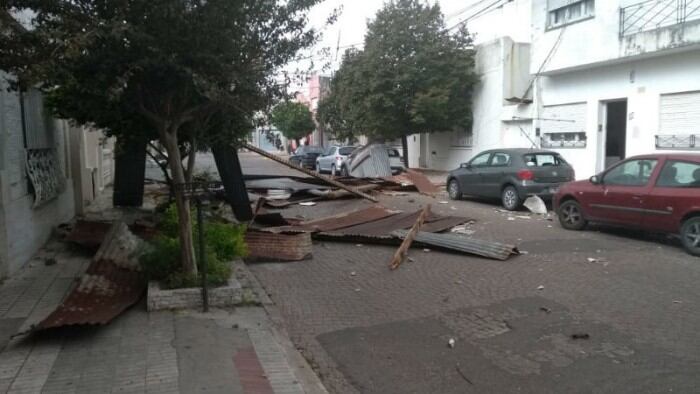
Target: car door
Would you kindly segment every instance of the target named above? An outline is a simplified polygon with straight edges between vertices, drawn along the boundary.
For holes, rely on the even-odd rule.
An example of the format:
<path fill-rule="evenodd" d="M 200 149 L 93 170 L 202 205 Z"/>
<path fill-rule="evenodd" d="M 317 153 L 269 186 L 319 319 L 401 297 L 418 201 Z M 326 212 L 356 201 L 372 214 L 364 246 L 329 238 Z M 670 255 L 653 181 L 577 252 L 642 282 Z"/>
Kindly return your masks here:
<path fill-rule="evenodd" d="M 328 147 L 324 152 L 317 160 L 318 160 L 320 169 L 323 171 L 330 171 L 331 162 L 331 158 L 334 157 L 334 153 L 335 147 Z"/>
<path fill-rule="evenodd" d="M 649 229 L 674 233 L 679 231 L 681 221 L 686 213 L 700 210 L 700 179 L 696 179 L 700 174 L 700 162 L 695 162 L 683 160 L 666 159 L 653 186 L 644 201 L 644 213 L 643 226 Z"/>
<path fill-rule="evenodd" d="M 486 152 L 480 154 L 473 158 L 461 172 L 458 178 L 459 183 L 463 194 L 478 196 L 484 196 L 483 190 L 481 190 L 482 184 L 481 171 L 488 166 L 492 153 L 490 152 Z"/>
<path fill-rule="evenodd" d="M 649 194 L 651 187 L 651 179 L 656 175 L 658 160 L 654 158 L 638 158 L 621 162 L 604 173 L 600 182 L 587 197 L 588 206 L 586 210 L 590 219 L 598 221 L 631 226 L 642 226 L 644 200 Z"/>
<path fill-rule="evenodd" d="M 481 169 L 481 181 L 483 193 L 488 197 L 499 197 L 501 193 L 501 185 L 504 178 L 512 163 L 512 159 L 510 154 L 506 152 L 494 152 L 489 161 L 489 165 Z"/>

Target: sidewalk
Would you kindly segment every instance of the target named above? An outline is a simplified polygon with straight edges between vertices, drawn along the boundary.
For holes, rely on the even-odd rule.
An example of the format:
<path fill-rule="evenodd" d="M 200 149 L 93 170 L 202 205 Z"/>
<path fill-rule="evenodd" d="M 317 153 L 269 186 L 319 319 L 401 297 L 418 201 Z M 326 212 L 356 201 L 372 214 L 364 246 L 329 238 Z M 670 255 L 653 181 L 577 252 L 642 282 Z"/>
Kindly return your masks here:
<path fill-rule="evenodd" d="M 242 307 L 229 310 L 214 310 L 207 314 L 191 311 L 147 313 L 144 301 L 135 306 L 106 326 L 68 327 L 36 334 L 11 337 L 30 328 L 54 309 L 68 292 L 89 263 L 91 256 L 53 239 L 19 272 L 0 285 L 0 393 L 295 393 L 324 393 L 325 389 L 285 335 L 275 326 L 262 306 Z M 240 280 L 256 283 L 244 266 L 236 267 Z M 45 264 L 51 257 L 57 262 L 52 265 Z"/>

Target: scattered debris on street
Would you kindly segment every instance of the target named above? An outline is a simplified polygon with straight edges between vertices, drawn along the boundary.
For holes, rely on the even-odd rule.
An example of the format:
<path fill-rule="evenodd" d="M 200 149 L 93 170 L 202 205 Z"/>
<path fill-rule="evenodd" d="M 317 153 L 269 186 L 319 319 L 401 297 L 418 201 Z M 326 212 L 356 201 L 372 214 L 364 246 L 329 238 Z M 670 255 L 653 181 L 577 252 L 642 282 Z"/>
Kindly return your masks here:
<path fill-rule="evenodd" d="M 538 196 L 532 196 L 528 197 L 523 204 L 531 213 L 542 215 L 546 215 L 548 212 L 545 202 Z"/>
<path fill-rule="evenodd" d="M 585 340 L 590 339 L 590 335 L 587 333 L 575 333 L 571 335 L 571 338 L 574 340 Z"/>
<path fill-rule="evenodd" d="M 406 234 L 400 246 L 392 258 L 389 265 L 390 269 L 393 270 L 397 269 L 406 257 L 407 252 L 419 231 L 430 211 L 430 205 L 426 205 L 416 220 L 410 231 Z"/>

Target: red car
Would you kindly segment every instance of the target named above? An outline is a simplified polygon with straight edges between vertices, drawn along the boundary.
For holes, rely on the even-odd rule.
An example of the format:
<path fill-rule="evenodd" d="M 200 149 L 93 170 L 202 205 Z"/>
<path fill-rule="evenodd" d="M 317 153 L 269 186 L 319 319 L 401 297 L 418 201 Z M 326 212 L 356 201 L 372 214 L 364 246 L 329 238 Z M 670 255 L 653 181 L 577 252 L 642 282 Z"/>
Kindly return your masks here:
<path fill-rule="evenodd" d="M 683 245 L 690 254 L 700 257 L 700 154 L 654 154 L 633 157 L 614 165 L 602 173 L 584 181 L 573 182 L 562 185 L 554 199 L 554 208 L 563 227 L 572 230 L 583 230 L 588 222 L 595 222 L 626 226 L 680 235 Z"/>

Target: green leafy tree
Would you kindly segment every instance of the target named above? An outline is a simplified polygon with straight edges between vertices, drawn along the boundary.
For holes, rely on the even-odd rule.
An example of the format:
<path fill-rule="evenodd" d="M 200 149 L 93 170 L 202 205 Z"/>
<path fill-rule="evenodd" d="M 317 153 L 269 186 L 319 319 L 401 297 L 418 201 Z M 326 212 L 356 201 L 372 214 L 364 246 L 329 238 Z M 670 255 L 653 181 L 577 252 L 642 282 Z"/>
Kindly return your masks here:
<path fill-rule="evenodd" d="M 313 120 L 313 116 L 307 106 L 299 102 L 287 101 L 282 101 L 272 109 L 271 122 L 285 137 L 297 141 L 312 132 L 316 126 Z"/>
<path fill-rule="evenodd" d="M 191 178 L 195 151 L 207 145 L 235 142 L 251 129 L 253 114 L 266 108 L 282 88 L 272 78 L 273 73 L 316 40 L 316 33 L 307 27 L 307 12 L 321 0 L 50 0 L 5 0 L 0 7 L 0 68 L 15 75 L 15 87 L 39 86 L 46 94 L 48 104 L 56 116 L 105 129 L 123 141 L 133 138 L 156 138 L 166 149 L 173 183 L 180 184 Z M 179 220 L 179 238 L 184 272 L 195 273 L 189 200 L 176 188 L 175 197 Z M 184 168 L 181 150 L 185 143 L 191 153 Z"/>
<path fill-rule="evenodd" d="M 369 22 L 363 50 L 347 54 L 331 85 L 332 93 L 323 104 L 320 119 L 334 132 L 357 134 L 364 134 L 373 139 L 389 139 L 402 138 L 404 147 L 404 160 L 408 158 L 406 136 L 417 133 L 449 131 L 470 128 L 472 120 L 471 110 L 472 90 L 478 79 L 474 71 L 474 52 L 469 34 L 463 27 L 453 31 L 447 29 L 439 5 L 426 4 L 418 0 L 393 0 L 386 3 L 373 20 Z"/>

